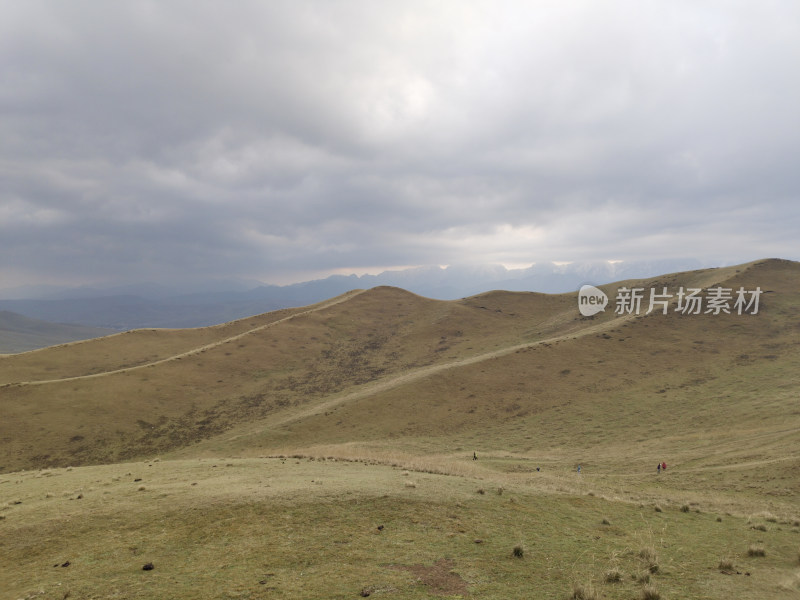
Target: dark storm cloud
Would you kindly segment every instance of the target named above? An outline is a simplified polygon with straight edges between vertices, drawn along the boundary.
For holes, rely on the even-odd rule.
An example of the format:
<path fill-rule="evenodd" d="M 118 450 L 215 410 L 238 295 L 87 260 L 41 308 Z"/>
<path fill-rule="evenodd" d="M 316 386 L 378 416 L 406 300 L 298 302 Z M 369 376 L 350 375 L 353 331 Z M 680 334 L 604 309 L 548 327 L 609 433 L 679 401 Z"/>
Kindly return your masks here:
<path fill-rule="evenodd" d="M 800 229 L 799 174 L 793 163 L 800 147 L 800 11 L 795 3 L 519 2 L 8 2 L 0 3 L 0 239 L 3 245 L 2 287 L 22 282 L 162 279 L 243 276 L 265 280 L 298 279 L 332 270 L 443 263 L 650 258 L 691 255 L 710 261 L 731 262 L 772 255 L 798 259 L 794 233 Z"/>

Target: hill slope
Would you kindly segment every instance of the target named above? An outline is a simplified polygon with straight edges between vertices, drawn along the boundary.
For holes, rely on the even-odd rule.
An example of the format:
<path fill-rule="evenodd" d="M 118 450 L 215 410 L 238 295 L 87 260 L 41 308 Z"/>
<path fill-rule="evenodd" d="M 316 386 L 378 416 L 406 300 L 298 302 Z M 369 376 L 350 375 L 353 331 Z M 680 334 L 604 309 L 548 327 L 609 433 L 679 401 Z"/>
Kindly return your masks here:
<path fill-rule="evenodd" d="M 800 358 L 800 270 L 795 262 L 769 260 L 727 269 L 682 273 L 606 286 L 612 306 L 592 319 L 579 316 L 575 296 L 494 292 L 454 302 L 436 302 L 393 288 L 356 291 L 323 303 L 195 330 L 145 330 L 0 358 L 0 527 L 0 576 L 10 597 L 249 598 L 458 597 L 511 598 L 593 597 L 622 600 L 637 597 L 782 600 L 800 593 L 797 541 L 800 530 L 800 410 L 797 399 Z M 614 301 L 620 288 L 711 288 L 763 289 L 758 315 L 665 313 L 614 315 Z"/>
<path fill-rule="evenodd" d="M 269 313 L 221 326 L 192 330 L 146 330 L 0 359 L 4 419 L 0 423 L 3 470 L 123 460 L 172 451 L 187 453 L 223 451 L 240 454 L 358 443 L 375 448 L 390 446 L 416 452 L 502 449 L 527 455 L 558 455 L 560 459 L 587 462 L 605 460 L 609 469 L 623 462 L 644 469 L 663 453 L 677 458 L 690 450 L 698 466 L 744 454 L 751 459 L 787 456 L 786 470 L 797 466 L 797 448 L 791 440 L 800 427 L 800 416 L 795 399 L 800 358 L 800 265 L 771 259 L 737 267 L 690 272 L 605 286 L 612 305 L 594 319 L 579 316 L 575 295 L 494 292 L 458 301 L 432 301 L 395 288 L 376 288 L 305 308 Z M 759 314 L 614 314 L 613 300 L 619 287 L 708 287 L 763 289 Z M 797 497 L 797 483 L 774 479 L 775 494 Z M 744 438 L 758 439 L 759 452 L 740 450 Z"/>

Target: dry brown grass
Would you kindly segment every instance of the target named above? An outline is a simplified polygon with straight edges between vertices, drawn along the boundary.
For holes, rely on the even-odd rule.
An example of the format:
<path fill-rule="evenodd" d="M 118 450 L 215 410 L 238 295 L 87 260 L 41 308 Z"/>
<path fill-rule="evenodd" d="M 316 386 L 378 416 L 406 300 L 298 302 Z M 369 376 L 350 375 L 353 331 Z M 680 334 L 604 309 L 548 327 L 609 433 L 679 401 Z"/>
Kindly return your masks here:
<path fill-rule="evenodd" d="M 484 457 L 480 432 L 504 440 L 503 450 L 540 454 L 553 446 L 562 448 L 559 461 L 579 460 L 575 446 L 564 442 L 591 435 L 600 469 L 587 464 L 584 475 L 622 467 L 650 472 L 650 451 L 668 454 L 674 467 L 699 449 L 693 436 L 695 397 L 728 398 L 725 411 L 713 411 L 701 418 L 716 452 L 681 476 L 702 477 L 701 469 L 722 467 L 719 492 L 736 486 L 738 440 L 757 437 L 765 458 L 796 456 L 786 437 L 769 433 L 789 426 L 781 406 L 792 398 L 763 393 L 781 379 L 775 375 L 798 366 L 797 352 L 752 351 L 760 345 L 787 346 L 782 324 L 797 301 L 798 268 L 794 263 L 767 262 L 739 267 L 665 276 L 646 281 L 641 285 L 769 285 L 772 293 L 758 318 L 727 316 L 691 319 L 669 314 L 623 319 L 607 313 L 590 320 L 577 319 L 573 297 L 495 292 L 456 302 L 431 301 L 396 289 L 380 288 L 313 307 L 270 313 L 216 328 L 185 331 L 145 331 L 0 360 L 0 376 L 11 382 L 70 376 L 79 378 L 52 384 L 12 386 L 3 389 L 8 413 L 0 427 L 5 469 L 134 458 L 187 448 L 197 452 L 263 452 L 286 447 L 289 426 L 294 447 L 357 441 L 369 443 L 406 440 L 410 454 L 428 455 L 419 440 L 434 441 L 440 454 L 459 445 Z M 672 417 L 657 435 L 648 434 L 649 415 L 659 413 L 667 402 Z M 763 462 L 752 469 L 766 481 L 781 481 L 768 472 L 793 465 Z M 42 434 L 31 427 L 31 405 L 51 416 Z M 640 438 L 644 440 L 634 464 L 618 440 Z M 726 380 L 732 363 L 744 385 Z M 566 414 L 559 410 L 567 398 L 572 409 Z M 525 435 L 533 428 L 541 433 L 533 439 Z M 672 466 L 661 479 L 673 478 Z"/>

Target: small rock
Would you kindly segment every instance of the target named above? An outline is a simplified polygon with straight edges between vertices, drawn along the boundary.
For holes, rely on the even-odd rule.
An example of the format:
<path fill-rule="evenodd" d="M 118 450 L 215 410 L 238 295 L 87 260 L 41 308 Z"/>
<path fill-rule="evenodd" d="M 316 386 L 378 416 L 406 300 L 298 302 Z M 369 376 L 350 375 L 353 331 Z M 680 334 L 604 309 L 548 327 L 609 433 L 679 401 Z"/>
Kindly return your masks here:
<path fill-rule="evenodd" d="M 149 562 L 142 567 L 142 570 L 147 571 L 155 569 L 153 563 Z"/>
<path fill-rule="evenodd" d="M 384 525 L 379 525 L 377 528 L 378 531 L 382 531 L 384 529 Z"/>
<path fill-rule="evenodd" d="M 134 482 L 137 482 L 142 481 L 142 478 L 138 478 L 134 479 Z"/>
<path fill-rule="evenodd" d="M 474 543 L 479 544 L 483 543 L 483 540 L 481 539 L 476 539 L 475 538 Z"/>
<path fill-rule="evenodd" d="M 71 561 L 67 561 L 62 564 L 61 563 L 61 567 L 69 567 L 71 563 L 69 562 Z"/>

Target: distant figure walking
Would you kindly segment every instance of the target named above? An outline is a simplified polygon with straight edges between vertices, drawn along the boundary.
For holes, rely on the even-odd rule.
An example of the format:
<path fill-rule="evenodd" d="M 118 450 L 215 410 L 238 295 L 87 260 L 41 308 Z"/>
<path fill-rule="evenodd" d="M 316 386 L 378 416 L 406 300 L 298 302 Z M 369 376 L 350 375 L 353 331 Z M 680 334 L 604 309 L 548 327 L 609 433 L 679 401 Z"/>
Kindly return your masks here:
<path fill-rule="evenodd" d="M 662 470 L 665 471 L 667 467 L 666 463 L 664 462 L 662 462 L 661 467 Z"/>
<path fill-rule="evenodd" d="M 660 462 L 657 466 L 657 472 L 659 475 L 661 471 L 661 467 L 662 469 Z"/>
<path fill-rule="evenodd" d="M 473 460 L 477 460 L 477 455 L 475 451 L 473 454 Z"/>
<path fill-rule="evenodd" d="M 581 465 L 578 465 L 577 470 L 578 473 L 581 473 Z"/>

